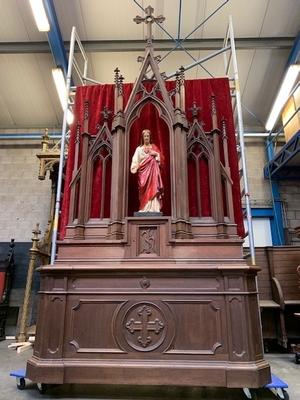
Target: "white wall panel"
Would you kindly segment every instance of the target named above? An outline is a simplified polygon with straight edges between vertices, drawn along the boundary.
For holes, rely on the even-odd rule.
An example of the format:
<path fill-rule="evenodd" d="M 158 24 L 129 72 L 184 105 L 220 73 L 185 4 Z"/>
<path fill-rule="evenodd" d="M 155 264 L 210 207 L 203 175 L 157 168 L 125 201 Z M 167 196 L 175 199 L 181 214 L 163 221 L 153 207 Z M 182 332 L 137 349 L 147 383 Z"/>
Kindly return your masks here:
<path fill-rule="evenodd" d="M 272 246 L 272 238 L 271 233 L 270 222 L 269 218 L 253 218 L 253 223 L 254 241 L 255 247 L 257 247 Z M 249 247 L 249 240 L 247 236 L 243 245 L 245 247 Z M 246 219 L 244 222 L 245 229 L 247 229 Z"/>

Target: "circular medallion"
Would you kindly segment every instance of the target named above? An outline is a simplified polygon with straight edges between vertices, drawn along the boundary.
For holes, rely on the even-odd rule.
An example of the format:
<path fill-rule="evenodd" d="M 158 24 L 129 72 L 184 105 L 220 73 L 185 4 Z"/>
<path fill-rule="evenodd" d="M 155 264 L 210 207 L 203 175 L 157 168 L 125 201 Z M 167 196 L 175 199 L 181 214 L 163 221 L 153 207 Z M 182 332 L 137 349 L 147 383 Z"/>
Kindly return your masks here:
<path fill-rule="evenodd" d="M 158 349 L 161 351 L 168 347 L 174 336 L 174 319 L 168 307 L 166 307 L 164 303 L 159 304 L 150 302 L 139 302 L 137 303 L 129 302 L 120 309 L 115 318 L 115 336 L 120 346 L 129 351 L 133 349 L 137 351 L 146 352 L 152 351 Z"/>

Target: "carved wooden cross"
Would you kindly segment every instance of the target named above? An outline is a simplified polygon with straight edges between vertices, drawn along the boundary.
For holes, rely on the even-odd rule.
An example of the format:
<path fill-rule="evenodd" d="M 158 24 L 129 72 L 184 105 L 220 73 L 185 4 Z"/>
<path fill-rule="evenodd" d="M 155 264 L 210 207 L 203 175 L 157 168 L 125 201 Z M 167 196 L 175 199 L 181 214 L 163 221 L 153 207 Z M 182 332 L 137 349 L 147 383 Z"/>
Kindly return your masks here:
<path fill-rule="evenodd" d="M 142 333 L 137 337 L 138 341 L 143 347 L 147 347 L 151 341 L 151 337 L 147 332 L 154 332 L 158 335 L 163 328 L 164 328 L 164 324 L 157 317 L 154 321 L 149 321 L 149 318 L 152 314 L 151 308 L 147 306 L 143 306 L 138 310 L 138 315 L 141 316 L 141 320 L 135 320 L 132 318 L 126 323 L 126 327 L 132 335 L 135 331 L 139 331 Z"/>
<path fill-rule="evenodd" d="M 191 108 L 188 109 L 192 112 L 192 116 L 194 121 L 198 119 L 198 115 L 202 110 L 202 108 L 197 106 L 195 101 L 194 100 L 193 105 Z M 203 128 L 205 124 L 204 123 L 202 120 L 200 120 L 198 121 L 202 128 Z"/>
<path fill-rule="evenodd" d="M 145 22 L 147 26 L 147 36 L 146 38 L 148 43 L 152 43 L 152 24 L 155 22 L 162 23 L 165 19 L 166 18 L 161 15 L 155 18 L 153 15 L 154 9 L 149 5 L 145 10 L 146 16 L 143 18 L 139 16 L 137 16 L 132 20 L 138 24 Z"/>
<path fill-rule="evenodd" d="M 103 115 L 103 120 L 106 121 L 109 119 L 109 115 L 113 112 L 109 110 L 107 106 L 104 106 L 103 111 L 99 112 Z"/>
<path fill-rule="evenodd" d="M 192 112 L 192 115 L 193 119 L 197 119 L 199 111 L 202 110 L 200 109 L 202 108 L 197 106 L 195 101 L 194 100 L 193 105 L 191 108 L 188 109 Z"/>

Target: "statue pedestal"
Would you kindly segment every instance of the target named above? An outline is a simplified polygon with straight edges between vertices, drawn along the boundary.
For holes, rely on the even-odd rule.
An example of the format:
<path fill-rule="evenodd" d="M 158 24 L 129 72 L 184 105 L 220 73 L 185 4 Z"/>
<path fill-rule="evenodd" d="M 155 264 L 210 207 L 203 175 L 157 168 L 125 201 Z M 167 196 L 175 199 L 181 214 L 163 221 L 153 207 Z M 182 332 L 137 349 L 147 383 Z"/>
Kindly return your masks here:
<path fill-rule="evenodd" d="M 137 211 L 139 212 L 134 212 L 134 217 L 139 217 L 143 218 L 152 217 L 159 217 L 163 216 L 163 213 L 161 212 L 143 212 Z"/>

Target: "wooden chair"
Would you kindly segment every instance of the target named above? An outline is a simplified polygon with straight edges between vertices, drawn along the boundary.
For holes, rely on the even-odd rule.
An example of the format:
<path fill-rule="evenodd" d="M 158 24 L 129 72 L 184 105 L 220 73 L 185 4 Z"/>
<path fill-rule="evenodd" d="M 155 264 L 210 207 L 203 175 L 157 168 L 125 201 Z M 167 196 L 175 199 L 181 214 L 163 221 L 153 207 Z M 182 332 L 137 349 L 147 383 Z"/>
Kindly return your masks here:
<path fill-rule="evenodd" d="M 5 328 L 8 311 L 9 303 L 9 298 L 12 282 L 14 270 L 14 240 L 12 238 L 9 246 L 10 248 L 8 254 L 5 260 L 0 260 L 0 340 L 5 340 Z"/>
<path fill-rule="evenodd" d="M 286 333 L 288 339 L 300 339 L 299 321 L 295 317 L 295 312 L 300 312 L 300 293 L 297 275 L 297 266 L 299 265 L 300 255 L 300 248 L 297 246 L 283 246 L 279 247 L 267 248 L 267 253 L 271 276 L 273 282 L 276 287 L 274 291 L 274 300 L 280 304 L 280 308 L 284 311 L 284 318 Z"/>
<path fill-rule="evenodd" d="M 262 269 L 258 274 L 258 282 L 259 302 L 261 313 L 262 329 L 265 348 L 267 352 L 268 346 L 268 340 L 276 340 L 282 346 L 287 347 L 287 340 L 284 317 L 284 309 L 280 294 L 281 290 L 280 286 L 276 278 L 272 278 L 267 255 L 265 248 L 257 248 L 256 253 L 257 265 Z"/>

